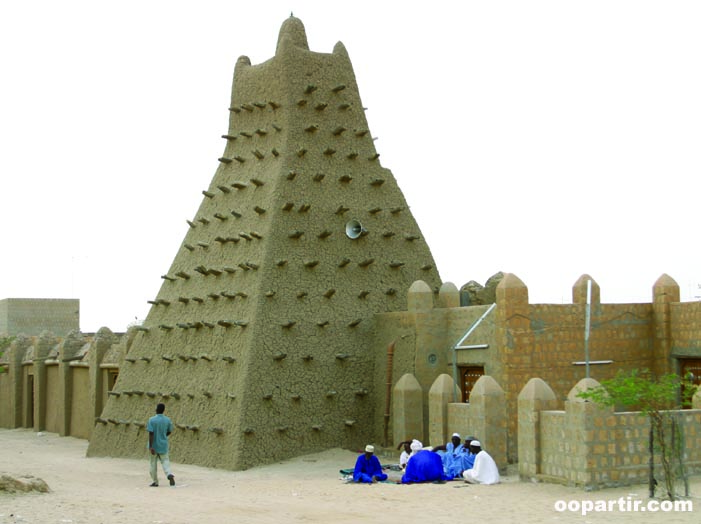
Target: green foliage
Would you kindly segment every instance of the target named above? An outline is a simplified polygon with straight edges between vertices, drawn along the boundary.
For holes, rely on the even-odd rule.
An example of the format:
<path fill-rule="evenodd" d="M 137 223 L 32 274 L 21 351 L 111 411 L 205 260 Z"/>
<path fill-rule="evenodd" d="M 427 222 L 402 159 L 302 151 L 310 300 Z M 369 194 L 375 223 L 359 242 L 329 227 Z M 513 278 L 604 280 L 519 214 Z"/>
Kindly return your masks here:
<path fill-rule="evenodd" d="M 674 374 L 668 374 L 656 378 L 647 370 L 634 370 L 628 373 L 619 371 L 613 379 L 603 380 L 600 386 L 579 393 L 578 397 L 608 406 L 622 406 L 642 412 L 650 419 L 651 429 L 651 438 L 655 445 L 650 447 L 650 463 L 653 464 L 655 447 L 659 453 L 660 460 L 665 476 L 664 480 L 667 495 L 671 501 L 676 499 L 675 478 L 682 478 L 688 486 L 683 460 L 681 427 L 676 420 L 675 415 L 671 410 L 689 406 L 696 388 L 689 381 Z M 654 492 L 654 484 L 651 465 L 651 497 Z"/>
<path fill-rule="evenodd" d="M 633 370 L 628 373 L 619 371 L 613 379 L 603 380 L 601 386 L 579 393 L 578 397 L 608 406 L 624 406 L 630 409 L 639 410 L 648 416 L 659 411 L 677 408 L 690 405 L 690 399 L 694 391 L 693 386 L 683 388 L 686 398 L 681 398 L 681 406 L 677 399 L 682 385 L 691 386 L 675 374 L 667 374 L 656 379 L 648 370 Z"/>

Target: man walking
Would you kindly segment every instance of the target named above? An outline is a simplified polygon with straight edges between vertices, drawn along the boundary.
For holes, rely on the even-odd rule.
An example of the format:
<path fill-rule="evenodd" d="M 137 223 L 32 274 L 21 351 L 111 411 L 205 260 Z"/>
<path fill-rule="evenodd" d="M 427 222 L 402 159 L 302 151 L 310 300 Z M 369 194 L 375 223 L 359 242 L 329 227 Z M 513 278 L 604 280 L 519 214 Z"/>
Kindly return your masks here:
<path fill-rule="evenodd" d="M 150 487 L 158 487 L 157 466 L 160 460 L 164 472 L 169 480 L 170 486 L 175 486 L 174 476 L 170 469 L 168 436 L 172 433 L 173 428 L 171 420 L 163 414 L 165 410 L 165 404 L 159 403 L 156 408 L 156 415 L 150 418 L 148 422 L 147 429 L 149 436 L 150 466 L 150 473 L 152 480 Z"/>

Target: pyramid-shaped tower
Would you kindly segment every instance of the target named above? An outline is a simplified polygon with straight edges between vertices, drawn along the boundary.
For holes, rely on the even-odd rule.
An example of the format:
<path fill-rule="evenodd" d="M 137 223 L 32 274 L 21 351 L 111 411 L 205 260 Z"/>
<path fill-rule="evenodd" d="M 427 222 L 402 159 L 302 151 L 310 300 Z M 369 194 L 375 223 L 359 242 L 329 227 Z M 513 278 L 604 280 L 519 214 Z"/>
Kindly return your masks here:
<path fill-rule="evenodd" d="M 174 461 L 238 469 L 331 447 L 358 447 L 377 433 L 371 426 L 374 390 L 370 341 L 375 313 L 405 309 L 407 288 L 419 278 L 435 288 L 441 283 L 431 253 L 391 172 L 381 166 L 366 121 L 350 59 L 341 42 L 328 54 L 309 51 L 303 23 L 291 16 L 281 27 L 275 57 L 254 67 L 246 56 L 239 58 L 235 69 L 225 150 L 210 186 L 203 193 L 203 198 L 139 334 L 135 338 L 91 439 L 88 455 L 143 456 L 147 439 L 143 423 L 154 413 L 156 402 L 164 402 L 176 428 L 171 438 L 171 456 Z"/>

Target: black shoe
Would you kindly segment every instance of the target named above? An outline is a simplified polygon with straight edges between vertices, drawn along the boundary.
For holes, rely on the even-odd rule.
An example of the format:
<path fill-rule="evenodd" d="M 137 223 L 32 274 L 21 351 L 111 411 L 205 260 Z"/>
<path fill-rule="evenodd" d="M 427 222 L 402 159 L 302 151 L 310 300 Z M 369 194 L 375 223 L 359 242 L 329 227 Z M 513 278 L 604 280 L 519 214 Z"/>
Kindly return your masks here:
<path fill-rule="evenodd" d="M 149 487 L 158 487 L 159 485 L 158 483 L 154 482 L 150 484 Z"/>
<path fill-rule="evenodd" d="M 174 477 L 171 473 L 171 475 L 168 475 L 168 479 L 170 484 L 170 486 L 175 486 L 175 482 Z"/>

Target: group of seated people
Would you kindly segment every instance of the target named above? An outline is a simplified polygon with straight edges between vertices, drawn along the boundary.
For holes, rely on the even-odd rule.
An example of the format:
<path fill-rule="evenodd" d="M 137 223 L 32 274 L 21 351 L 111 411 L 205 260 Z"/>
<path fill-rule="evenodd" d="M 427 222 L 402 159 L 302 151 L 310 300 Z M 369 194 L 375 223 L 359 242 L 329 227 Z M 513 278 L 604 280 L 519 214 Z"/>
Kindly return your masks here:
<path fill-rule="evenodd" d="M 398 449 L 403 449 L 400 458 L 400 466 L 404 473 L 401 478 L 401 484 L 444 481 L 462 477 L 466 482 L 476 484 L 494 484 L 499 482 L 498 468 L 490 455 L 481 448 L 481 443 L 473 437 L 467 437 L 463 444 L 459 434 L 454 433 L 447 444 L 431 448 L 424 448 L 421 442 L 416 439 L 400 443 Z M 357 458 L 352 479 L 356 482 L 368 483 L 386 481 L 388 477 L 383 471 L 380 461 L 374 454 L 374 446 L 367 445 L 364 453 Z"/>

